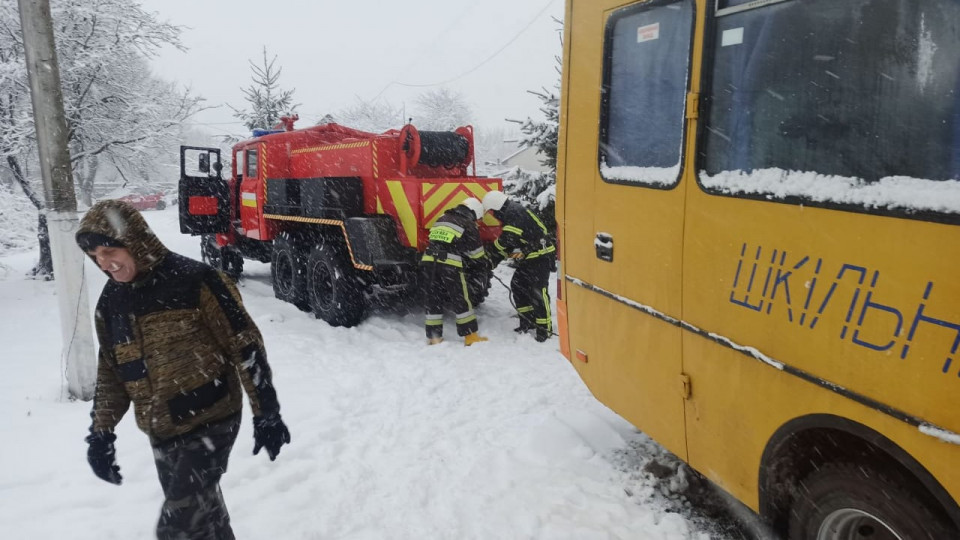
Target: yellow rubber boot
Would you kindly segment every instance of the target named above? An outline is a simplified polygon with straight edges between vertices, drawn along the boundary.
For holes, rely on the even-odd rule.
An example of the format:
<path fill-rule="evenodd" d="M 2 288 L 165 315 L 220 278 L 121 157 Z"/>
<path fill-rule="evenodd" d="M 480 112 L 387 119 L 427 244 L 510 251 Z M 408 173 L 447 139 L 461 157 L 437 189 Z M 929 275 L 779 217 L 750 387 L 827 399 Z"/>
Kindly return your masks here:
<path fill-rule="evenodd" d="M 487 337 L 480 336 L 478 333 L 474 332 L 465 336 L 464 341 L 464 346 L 469 346 L 476 343 L 488 341 Z"/>
<path fill-rule="evenodd" d="M 443 338 L 441 337 L 437 337 L 433 338 L 429 338 L 428 341 L 428 345 L 435 345 L 443 342 Z"/>

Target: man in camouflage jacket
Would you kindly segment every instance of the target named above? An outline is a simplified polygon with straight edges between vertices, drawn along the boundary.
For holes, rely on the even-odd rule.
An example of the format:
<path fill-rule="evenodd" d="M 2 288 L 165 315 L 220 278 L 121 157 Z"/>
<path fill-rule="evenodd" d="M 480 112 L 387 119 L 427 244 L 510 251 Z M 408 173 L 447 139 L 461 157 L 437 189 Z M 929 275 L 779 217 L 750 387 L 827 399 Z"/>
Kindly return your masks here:
<path fill-rule="evenodd" d="M 107 482 L 122 483 L 115 457 L 114 430 L 132 402 L 137 426 L 149 436 L 165 498 L 157 529 L 159 539 L 234 539 L 219 485 L 240 425 L 242 394 L 246 391 L 254 417 L 255 455 L 263 446 L 273 461 L 290 436 L 280 416 L 279 406 L 261 335 L 244 308 L 238 290 L 229 278 L 208 266 L 169 251 L 153 233 L 137 210 L 121 201 L 103 201 L 93 206 L 84 217 L 76 235 L 77 243 L 110 278 L 100 296 L 94 317 L 99 341 L 98 375 L 90 428 L 88 460 L 96 475 Z"/>

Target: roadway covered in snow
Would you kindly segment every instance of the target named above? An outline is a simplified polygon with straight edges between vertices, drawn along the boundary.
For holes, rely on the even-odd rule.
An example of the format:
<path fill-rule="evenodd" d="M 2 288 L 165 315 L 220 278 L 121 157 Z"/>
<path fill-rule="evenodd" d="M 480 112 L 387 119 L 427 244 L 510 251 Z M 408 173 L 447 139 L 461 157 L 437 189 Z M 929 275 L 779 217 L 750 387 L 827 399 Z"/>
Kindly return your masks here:
<path fill-rule="evenodd" d="M 447 342 L 429 348 L 424 341 L 421 310 L 379 309 L 357 328 L 334 328 L 272 297 L 269 266 L 247 261 L 247 273 L 240 286 L 248 309 L 264 335 L 284 417 L 292 432 L 292 444 L 283 448 L 276 462 L 251 454 L 253 442 L 248 408 L 222 487 L 238 539 L 496 539 L 517 538 L 572 539 L 687 539 L 728 538 L 715 524 L 683 502 L 684 473 L 674 474 L 677 463 L 655 444 L 594 399 L 559 351 L 555 337 L 543 345 L 511 331 L 516 324 L 506 292 L 497 282 L 489 300 L 478 309 L 481 332 L 492 340 L 465 349 L 448 320 Z M 124 482 L 120 487 L 101 482 L 89 470 L 85 459 L 89 404 L 66 399 L 54 284 L 23 277 L 36 259 L 35 250 L 0 256 L 0 339 L 4 345 L 0 383 L 0 428 L 5 438 L 0 450 L 0 536 L 19 539 L 151 539 L 162 498 L 147 437 L 136 429 L 131 412 L 119 425 L 117 451 Z M 199 240 L 178 234 L 176 207 L 162 212 L 144 212 L 153 229 L 171 249 L 198 259 Z M 85 266 L 94 303 L 106 278 L 90 262 Z M 500 267 L 497 274 L 507 282 L 511 271 Z"/>

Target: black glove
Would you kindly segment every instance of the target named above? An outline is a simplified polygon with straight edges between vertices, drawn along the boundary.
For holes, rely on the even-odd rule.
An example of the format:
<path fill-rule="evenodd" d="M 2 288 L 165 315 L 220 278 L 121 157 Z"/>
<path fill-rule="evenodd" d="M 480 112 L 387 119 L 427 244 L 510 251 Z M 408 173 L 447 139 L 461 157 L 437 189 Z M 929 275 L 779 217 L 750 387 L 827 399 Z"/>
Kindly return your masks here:
<path fill-rule="evenodd" d="M 85 438 L 89 445 L 87 456 L 88 461 L 95 475 L 105 481 L 119 486 L 122 482 L 122 478 L 119 472 L 120 469 L 116 462 L 115 458 L 116 454 L 114 444 L 116 437 L 115 433 L 107 432 L 94 432 Z"/>
<path fill-rule="evenodd" d="M 278 414 L 265 417 L 255 417 L 253 420 L 255 445 L 252 454 L 257 455 L 261 448 L 265 448 L 269 456 L 271 461 L 275 460 L 283 444 L 289 444 L 291 440 L 290 434 L 286 426 Z"/>

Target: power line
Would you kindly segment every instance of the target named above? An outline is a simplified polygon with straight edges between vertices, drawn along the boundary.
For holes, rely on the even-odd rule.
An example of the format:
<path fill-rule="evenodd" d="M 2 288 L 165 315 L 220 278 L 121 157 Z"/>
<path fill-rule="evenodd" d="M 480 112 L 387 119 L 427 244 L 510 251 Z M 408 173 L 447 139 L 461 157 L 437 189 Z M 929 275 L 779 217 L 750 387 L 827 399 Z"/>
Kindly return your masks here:
<path fill-rule="evenodd" d="M 548 0 L 532 19 L 516 34 L 506 43 L 491 55 L 472 68 L 452 78 L 442 81 L 426 84 L 410 84 L 397 81 L 392 81 L 378 93 L 374 100 L 378 97 L 390 86 L 394 84 L 407 87 L 427 87 L 444 85 L 457 80 L 477 70 L 497 56 L 514 42 L 536 22 L 540 17 L 556 0 Z"/>

